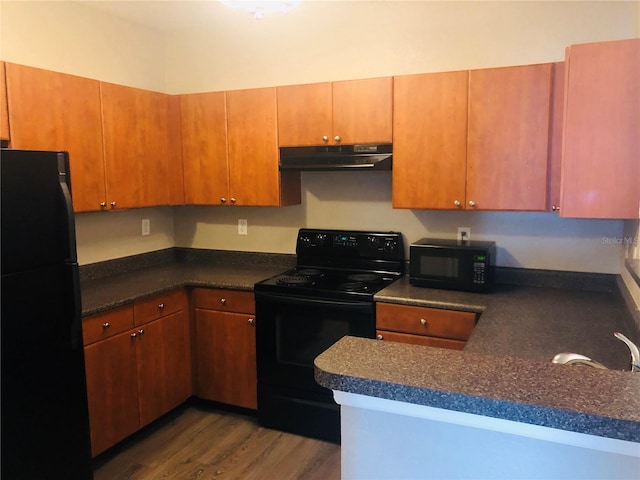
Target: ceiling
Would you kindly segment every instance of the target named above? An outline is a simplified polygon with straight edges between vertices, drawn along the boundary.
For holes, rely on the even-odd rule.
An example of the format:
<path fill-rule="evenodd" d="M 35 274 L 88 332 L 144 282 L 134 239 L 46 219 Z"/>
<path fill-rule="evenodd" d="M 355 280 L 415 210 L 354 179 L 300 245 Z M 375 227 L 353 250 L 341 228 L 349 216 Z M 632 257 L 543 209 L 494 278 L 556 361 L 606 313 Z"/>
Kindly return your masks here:
<path fill-rule="evenodd" d="M 222 4 L 217 0 L 80 0 L 74 1 L 138 24 L 161 31 L 171 31 L 211 26 L 215 18 L 219 21 L 221 17 L 230 16 L 244 16 L 252 18 L 250 13 L 235 10 Z"/>

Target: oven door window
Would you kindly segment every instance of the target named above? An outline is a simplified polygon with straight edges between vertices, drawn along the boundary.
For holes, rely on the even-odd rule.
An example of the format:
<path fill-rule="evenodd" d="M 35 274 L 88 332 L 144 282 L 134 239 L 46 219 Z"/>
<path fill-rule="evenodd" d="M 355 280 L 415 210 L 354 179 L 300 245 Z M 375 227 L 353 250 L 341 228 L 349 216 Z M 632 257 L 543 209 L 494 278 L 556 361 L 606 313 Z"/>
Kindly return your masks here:
<path fill-rule="evenodd" d="M 306 315 L 303 320 L 296 314 L 291 315 L 281 314 L 276 317 L 276 348 L 277 362 L 284 365 L 312 366 L 315 357 L 327 349 L 343 336 L 350 334 L 350 324 L 348 320 L 333 316 L 330 312 Z"/>

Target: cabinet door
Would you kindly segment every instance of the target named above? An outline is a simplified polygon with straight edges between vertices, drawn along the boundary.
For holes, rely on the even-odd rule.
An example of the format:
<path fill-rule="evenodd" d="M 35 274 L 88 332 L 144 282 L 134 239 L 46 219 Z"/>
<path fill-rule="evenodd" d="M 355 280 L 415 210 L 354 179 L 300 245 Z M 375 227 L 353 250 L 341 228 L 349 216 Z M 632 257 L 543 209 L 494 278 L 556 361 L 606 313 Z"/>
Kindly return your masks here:
<path fill-rule="evenodd" d="M 488 210 L 545 210 L 547 201 L 547 174 L 552 64 L 542 64 L 513 67 L 475 70 L 470 71 L 467 164 L 467 207 Z"/>
<path fill-rule="evenodd" d="M 453 72 L 400 76 L 394 78 L 393 144 L 394 151 L 393 166 L 393 208 L 421 208 L 446 209 L 465 208 L 465 174 L 466 164 L 468 71 Z"/>
<path fill-rule="evenodd" d="M 606 42 L 571 46 L 567 51 L 566 62 L 566 89 L 561 191 L 561 206 L 560 215 L 568 217 L 599 218 L 639 218 L 640 204 L 640 38 L 630 40 Z"/>
<path fill-rule="evenodd" d="M 375 143 L 392 143 L 392 103 L 393 81 L 391 77 L 335 82 L 332 84 L 333 124 L 333 142 L 344 144 Z"/>
<path fill-rule="evenodd" d="M 144 426 L 185 401 L 192 394 L 191 383 L 190 340 L 187 314 L 183 311 L 162 318 L 142 326 L 136 331 L 137 357 L 138 391 L 140 418 L 140 427 Z"/>
<path fill-rule="evenodd" d="M 276 121 L 276 100 L 275 87 L 227 92 L 227 112 L 230 203 L 235 205 L 276 206 L 280 205 L 280 179 L 278 161 L 279 155 L 277 142 Z"/>
<path fill-rule="evenodd" d="M 185 204 L 223 204 L 228 203 L 229 188 L 228 182 L 227 136 L 226 113 L 226 97 L 224 92 L 214 92 L 210 93 L 180 95 L 183 164 L 185 193 Z"/>
<path fill-rule="evenodd" d="M 6 86 L 5 63 L 4 61 L 0 61 L 0 140 L 9 140 L 10 136 L 9 128 L 8 109 L 7 95 Z"/>
<path fill-rule="evenodd" d="M 92 449 L 92 455 L 97 455 L 139 429 L 137 376 L 136 367 L 136 338 L 131 336 L 132 330 L 85 347 L 85 363 Z"/>
<path fill-rule="evenodd" d="M 7 63 L 6 67 L 10 122 L 12 131 L 11 146 L 17 149 L 64 150 L 69 151 L 73 202 L 75 212 L 100 210 L 106 197 L 99 81 L 30 67 Z"/>
<path fill-rule="evenodd" d="M 257 408 L 257 375 L 256 370 L 254 317 L 250 315 L 196 309 L 197 365 L 197 393 L 199 397 L 252 409 Z"/>
<path fill-rule="evenodd" d="M 332 90 L 331 83 L 324 83 L 277 87 L 277 113 L 279 146 L 297 146 L 320 145 L 333 143 L 332 128 Z"/>
<path fill-rule="evenodd" d="M 127 208 L 166 205 L 171 204 L 171 186 L 173 171 L 169 168 L 183 171 L 179 159 L 175 158 L 175 137 L 177 133 L 170 130 L 170 120 L 172 112 L 170 95 L 107 83 L 101 83 L 104 130 L 106 176 L 107 182 L 107 195 L 109 206 L 117 208 Z"/>

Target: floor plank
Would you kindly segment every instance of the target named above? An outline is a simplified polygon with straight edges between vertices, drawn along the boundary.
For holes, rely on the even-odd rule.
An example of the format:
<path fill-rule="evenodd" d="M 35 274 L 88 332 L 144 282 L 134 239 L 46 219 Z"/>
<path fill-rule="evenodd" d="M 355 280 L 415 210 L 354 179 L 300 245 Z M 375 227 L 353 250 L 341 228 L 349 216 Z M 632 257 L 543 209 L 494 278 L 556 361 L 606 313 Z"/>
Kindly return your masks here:
<path fill-rule="evenodd" d="M 144 480 L 169 479 L 192 480 L 273 480 L 340 480 L 340 446 L 330 443 L 265 428 L 258 425 L 254 417 L 235 412 L 217 410 L 207 406 L 190 404 L 178 409 L 95 459 L 94 464 L 94 480 Z"/>

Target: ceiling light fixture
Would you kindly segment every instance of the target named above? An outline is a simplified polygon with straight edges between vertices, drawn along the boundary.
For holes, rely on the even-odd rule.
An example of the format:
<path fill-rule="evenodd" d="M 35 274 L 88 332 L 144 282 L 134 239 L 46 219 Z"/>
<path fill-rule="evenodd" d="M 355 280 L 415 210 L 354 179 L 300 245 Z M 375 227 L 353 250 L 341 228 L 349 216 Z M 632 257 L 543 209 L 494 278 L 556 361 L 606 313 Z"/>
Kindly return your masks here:
<path fill-rule="evenodd" d="M 295 8 L 300 4 L 301 0 L 276 1 L 274 0 L 220 0 L 224 5 L 247 12 L 253 15 L 254 19 L 257 20 L 261 19 L 265 14 L 280 13 L 287 13 Z"/>

